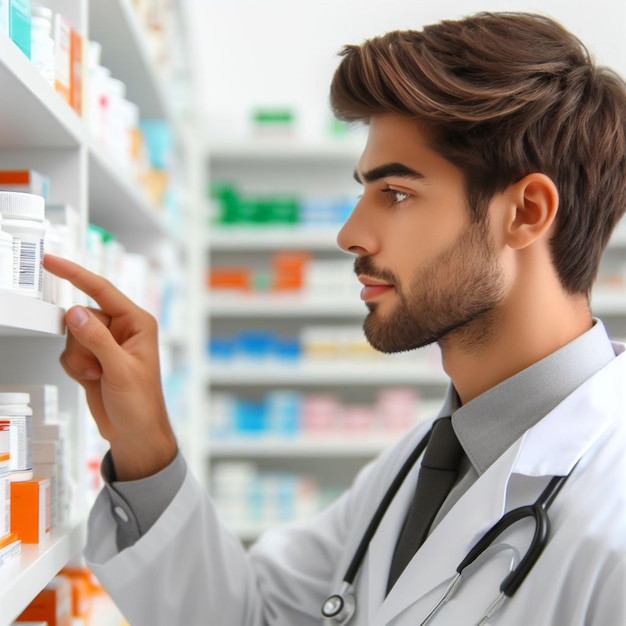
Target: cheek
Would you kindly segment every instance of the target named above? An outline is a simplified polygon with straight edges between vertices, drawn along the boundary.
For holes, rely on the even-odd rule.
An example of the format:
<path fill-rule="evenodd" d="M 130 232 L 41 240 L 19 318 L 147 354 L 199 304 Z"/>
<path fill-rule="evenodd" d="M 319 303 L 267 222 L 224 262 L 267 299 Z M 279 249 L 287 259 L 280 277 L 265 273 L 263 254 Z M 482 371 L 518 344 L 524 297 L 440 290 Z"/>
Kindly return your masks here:
<path fill-rule="evenodd" d="M 387 266 L 399 277 L 403 284 L 425 265 L 439 257 L 442 253 L 454 246 L 466 227 L 460 217 L 456 219 L 440 215 L 438 220 L 428 219 L 420 220 L 413 217 L 398 220 L 387 230 L 386 238 L 389 243 L 385 261 Z"/>

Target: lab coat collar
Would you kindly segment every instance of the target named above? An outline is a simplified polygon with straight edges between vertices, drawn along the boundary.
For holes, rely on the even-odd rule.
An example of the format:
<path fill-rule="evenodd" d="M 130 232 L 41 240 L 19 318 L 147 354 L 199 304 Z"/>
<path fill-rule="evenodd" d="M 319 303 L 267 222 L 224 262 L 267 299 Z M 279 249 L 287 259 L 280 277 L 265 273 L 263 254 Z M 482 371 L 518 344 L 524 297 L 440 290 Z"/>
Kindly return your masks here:
<path fill-rule="evenodd" d="M 566 475 L 581 458 L 617 419 L 623 419 L 626 397 L 623 382 L 626 372 L 626 355 L 624 347 L 616 344 L 614 347 L 618 356 L 597 374 L 588 380 L 508 449 L 459 500 L 429 536 L 399 578 L 387 597 L 383 599 L 386 576 L 380 571 L 387 572 L 407 500 L 412 494 L 412 489 L 401 489 L 391 506 L 370 546 L 366 567 L 373 570 L 369 577 L 369 622 L 374 626 L 385 626 L 406 609 L 437 587 L 442 587 L 454 575 L 457 566 L 477 539 L 500 518 L 507 509 L 507 489 L 511 475 L 517 474 L 528 477 Z"/>

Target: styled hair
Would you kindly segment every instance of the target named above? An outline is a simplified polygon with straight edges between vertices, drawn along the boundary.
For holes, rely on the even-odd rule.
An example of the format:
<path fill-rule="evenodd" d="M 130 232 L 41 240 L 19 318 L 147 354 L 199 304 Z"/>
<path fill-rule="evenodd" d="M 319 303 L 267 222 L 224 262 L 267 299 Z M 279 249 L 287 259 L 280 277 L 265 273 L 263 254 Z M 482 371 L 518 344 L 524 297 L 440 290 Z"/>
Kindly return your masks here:
<path fill-rule="evenodd" d="M 483 13 L 457 21 L 448 20 L 424 27 L 422 31 L 395 31 L 344 48 L 329 91 L 332 111 L 340 120 L 368 122 L 373 115 L 390 113 L 413 117 L 431 140 L 433 149 L 463 171 L 470 212 L 475 221 L 483 220 L 492 197 L 531 172 L 542 172 L 552 179 L 560 193 L 556 227 L 551 243 L 552 259 L 564 289 L 570 293 L 589 292 L 596 277 L 602 254 L 613 230 L 626 208 L 626 83 L 611 69 L 596 65 L 582 42 L 552 19 L 533 13 Z"/>

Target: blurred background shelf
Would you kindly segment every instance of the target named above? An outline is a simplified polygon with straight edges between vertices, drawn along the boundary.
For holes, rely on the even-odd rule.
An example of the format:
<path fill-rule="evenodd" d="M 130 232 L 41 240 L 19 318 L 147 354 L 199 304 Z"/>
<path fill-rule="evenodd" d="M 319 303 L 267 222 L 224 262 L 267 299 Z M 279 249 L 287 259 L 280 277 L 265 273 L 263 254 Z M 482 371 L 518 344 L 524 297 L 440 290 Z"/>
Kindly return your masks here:
<path fill-rule="evenodd" d="M 222 386 L 273 385 L 327 386 L 332 387 L 348 385 L 356 387 L 376 385 L 390 385 L 411 384 L 445 386 L 448 380 L 443 373 L 421 365 L 403 364 L 392 365 L 388 363 L 384 365 L 375 363 L 365 364 L 361 362 L 340 364 L 331 362 L 327 363 L 296 363 L 282 366 L 267 363 L 251 364 L 243 364 L 228 366 L 215 363 L 206 373 L 206 380 L 212 384 Z"/>
<path fill-rule="evenodd" d="M 267 250 L 327 250 L 334 251 L 338 250 L 336 238 L 340 226 L 314 227 L 292 226 L 294 227 L 260 226 L 254 227 L 236 226 L 226 227 L 214 227 L 206 238 L 204 245 L 214 251 L 244 251 Z"/>

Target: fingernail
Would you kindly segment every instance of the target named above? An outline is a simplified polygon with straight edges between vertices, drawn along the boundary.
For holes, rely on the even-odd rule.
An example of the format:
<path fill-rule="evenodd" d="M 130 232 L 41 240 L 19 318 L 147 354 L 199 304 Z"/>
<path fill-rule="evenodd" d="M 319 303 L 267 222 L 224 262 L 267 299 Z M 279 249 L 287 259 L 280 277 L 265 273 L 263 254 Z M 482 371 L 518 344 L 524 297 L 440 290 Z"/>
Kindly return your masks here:
<path fill-rule="evenodd" d="M 74 307 L 67 313 L 66 320 L 69 325 L 74 328 L 79 329 L 83 327 L 87 322 L 89 318 L 88 314 L 83 308 L 79 307 Z"/>
<path fill-rule="evenodd" d="M 84 372 L 84 378 L 90 380 L 96 380 L 101 378 L 102 373 L 100 370 L 94 369 L 89 369 Z"/>

